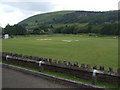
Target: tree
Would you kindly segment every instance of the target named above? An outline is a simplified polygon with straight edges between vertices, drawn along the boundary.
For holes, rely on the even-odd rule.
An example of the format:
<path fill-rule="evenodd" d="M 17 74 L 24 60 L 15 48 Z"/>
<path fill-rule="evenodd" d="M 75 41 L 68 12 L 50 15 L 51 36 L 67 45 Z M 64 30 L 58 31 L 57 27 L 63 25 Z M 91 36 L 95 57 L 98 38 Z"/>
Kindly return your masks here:
<path fill-rule="evenodd" d="M 3 30 L 4 34 L 15 35 L 26 35 L 26 29 L 25 28 L 21 26 L 16 24 L 17 25 L 10 26 L 9 24 L 4 28 L 4 32 Z"/>
<path fill-rule="evenodd" d="M 104 24 L 102 29 L 100 30 L 100 34 L 109 35 L 118 35 L 118 23 L 114 23 L 110 24 Z"/>
<path fill-rule="evenodd" d="M 13 27 L 8 24 L 9 25 L 5 25 L 7 26 L 3 29 L 4 34 L 7 34 L 12 35 L 13 33 Z"/>
<path fill-rule="evenodd" d="M 33 34 L 40 34 L 40 30 L 37 28 L 36 27 L 33 31 Z"/>
<path fill-rule="evenodd" d="M 16 25 L 13 26 L 14 30 L 13 28 L 14 32 L 14 34 L 17 35 L 25 35 L 26 33 L 26 29 L 25 28 L 21 26 L 16 24 Z"/>
<path fill-rule="evenodd" d="M 85 25 L 81 25 L 77 23 L 72 24 L 68 24 L 64 26 L 64 25 L 54 28 L 54 33 L 60 33 L 67 34 L 71 34 L 86 33 L 93 33 L 107 35 L 118 35 L 118 28 L 120 25 L 117 24 L 120 24 L 120 21 L 119 23 L 115 22 L 117 23 L 105 24 L 92 24 L 94 25 L 89 24 Z"/>

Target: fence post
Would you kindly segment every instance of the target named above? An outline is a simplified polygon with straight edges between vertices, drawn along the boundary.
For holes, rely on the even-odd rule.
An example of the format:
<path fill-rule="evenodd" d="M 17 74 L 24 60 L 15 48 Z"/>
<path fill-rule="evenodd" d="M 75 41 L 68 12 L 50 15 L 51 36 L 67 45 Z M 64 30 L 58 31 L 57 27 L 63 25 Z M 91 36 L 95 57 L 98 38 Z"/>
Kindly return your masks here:
<path fill-rule="evenodd" d="M 42 64 L 44 64 L 44 62 L 43 61 L 39 61 L 39 72 L 42 72 L 43 70 L 44 69 Z"/>
<path fill-rule="evenodd" d="M 5 58 L 8 64 L 12 63 L 10 61 L 11 56 L 7 55 L 6 54 Z"/>
<path fill-rule="evenodd" d="M 95 69 L 93 70 L 92 79 L 92 84 L 95 85 L 96 85 L 97 81 L 97 75 L 96 77 L 97 70 Z"/>
<path fill-rule="evenodd" d="M 113 68 L 111 67 L 109 67 L 109 72 L 113 72 Z"/>

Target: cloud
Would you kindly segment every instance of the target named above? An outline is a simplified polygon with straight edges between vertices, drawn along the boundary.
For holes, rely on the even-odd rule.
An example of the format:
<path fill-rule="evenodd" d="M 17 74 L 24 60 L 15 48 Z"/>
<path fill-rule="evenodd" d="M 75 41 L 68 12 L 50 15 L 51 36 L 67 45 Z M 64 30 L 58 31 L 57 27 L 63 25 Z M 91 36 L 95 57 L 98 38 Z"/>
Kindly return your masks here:
<path fill-rule="evenodd" d="M 54 10 L 54 5 L 50 2 L 4 2 L 0 3 L 0 13 L 1 11 L 0 18 L 0 26 L 5 27 L 5 24 L 6 26 L 9 22 L 10 25 L 16 24 L 26 18 L 36 14 L 48 12 Z"/>
<path fill-rule="evenodd" d="M 50 11 L 54 9 L 54 4 L 53 6 L 52 2 L 3 2 L 2 4 L 8 5 L 15 8 L 19 9 L 23 11 L 27 11 L 25 12 L 30 11 L 36 11 L 45 12 Z"/>
<path fill-rule="evenodd" d="M 88 10 L 93 11 L 91 10 L 99 11 L 103 11 L 114 10 L 118 9 L 118 1 L 120 0 L 54 0 L 54 4 L 55 2 L 57 4 L 57 8 L 61 9 L 74 10 Z"/>
<path fill-rule="evenodd" d="M 16 8 L 10 7 L 12 6 L 0 4 L 0 14 L 1 12 L 0 17 L 0 26 L 4 27 L 6 25 L 10 23 L 10 24 L 14 24 L 18 22 L 18 20 L 19 22 L 21 18 L 25 16 L 23 15 L 25 14 L 21 13 L 21 11 Z"/>

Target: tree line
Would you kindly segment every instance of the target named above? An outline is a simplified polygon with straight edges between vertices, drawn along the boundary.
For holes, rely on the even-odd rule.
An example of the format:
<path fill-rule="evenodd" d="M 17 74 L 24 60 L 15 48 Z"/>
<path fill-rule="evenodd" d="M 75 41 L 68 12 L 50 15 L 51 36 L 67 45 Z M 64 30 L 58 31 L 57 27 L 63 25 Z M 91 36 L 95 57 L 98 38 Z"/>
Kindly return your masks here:
<path fill-rule="evenodd" d="M 54 29 L 54 33 L 60 33 L 67 34 L 71 34 L 86 33 L 94 33 L 104 35 L 118 35 L 118 25 L 120 28 L 120 23 L 111 23 L 107 24 L 100 24 L 92 25 L 88 24 L 83 26 L 81 26 L 78 24 L 74 24 L 66 25 L 55 28 Z"/>
<path fill-rule="evenodd" d="M 13 25 L 14 26 L 7 24 L 9 25 L 5 25 L 7 26 L 3 29 L 3 34 L 9 34 L 10 36 L 13 35 L 26 35 L 27 34 L 27 30 L 23 27 L 22 26 L 17 24 Z"/>
<path fill-rule="evenodd" d="M 115 23 L 99 24 L 93 24 L 95 25 L 88 24 L 82 25 L 78 23 L 69 24 L 65 24 L 57 26 L 58 27 L 51 25 L 42 25 L 33 29 L 32 32 L 29 32 L 29 30 L 27 30 L 23 27 L 17 24 L 12 26 L 8 25 L 3 29 L 3 34 L 15 35 L 19 35 L 34 34 L 46 34 L 55 33 L 68 34 L 72 34 L 87 33 L 92 33 L 104 35 L 119 35 L 118 28 L 120 28 L 120 21 L 119 23 L 115 22 L 117 23 L 113 22 Z"/>
<path fill-rule="evenodd" d="M 53 28 L 53 26 L 51 25 L 41 25 L 38 27 L 34 28 L 32 32 L 28 34 L 46 34 L 50 33 Z"/>

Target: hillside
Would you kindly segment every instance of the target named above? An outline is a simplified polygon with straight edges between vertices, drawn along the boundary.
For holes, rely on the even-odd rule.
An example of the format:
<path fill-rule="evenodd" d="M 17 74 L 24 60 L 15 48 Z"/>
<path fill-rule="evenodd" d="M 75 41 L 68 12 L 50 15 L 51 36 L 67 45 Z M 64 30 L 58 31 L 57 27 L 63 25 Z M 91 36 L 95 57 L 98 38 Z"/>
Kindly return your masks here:
<path fill-rule="evenodd" d="M 33 28 L 40 25 L 51 24 L 52 24 L 54 20 L 57 20 L 63 17 L 65 15 L 73 12 L 75 11 L 57 11 L 59 12 L 54 12 L 42 14 L 35 15 L 28 18 L 18 23 L 18 24 L 29 28 L 29 27 L 33 27 Z"/>
<path fill-rule="evenodd" d="M 93 11 L 56 11 L 58 12 L 53 12 L 41 14 L 35 15 L 28 18 L 18 23 L 18 24 L 23 26 L 29 29 L 32 28 L 33 28 L 37 27 L 41 25 L 56 24 L 66 24 L 77 23 L 86 24 L 84 23 L 92 24 L 96 24 L 109 23 L 116 22 L 117 20 L 117 11 L 113 11 L 99 12 L 95 11 L 97 12 Z"/>

